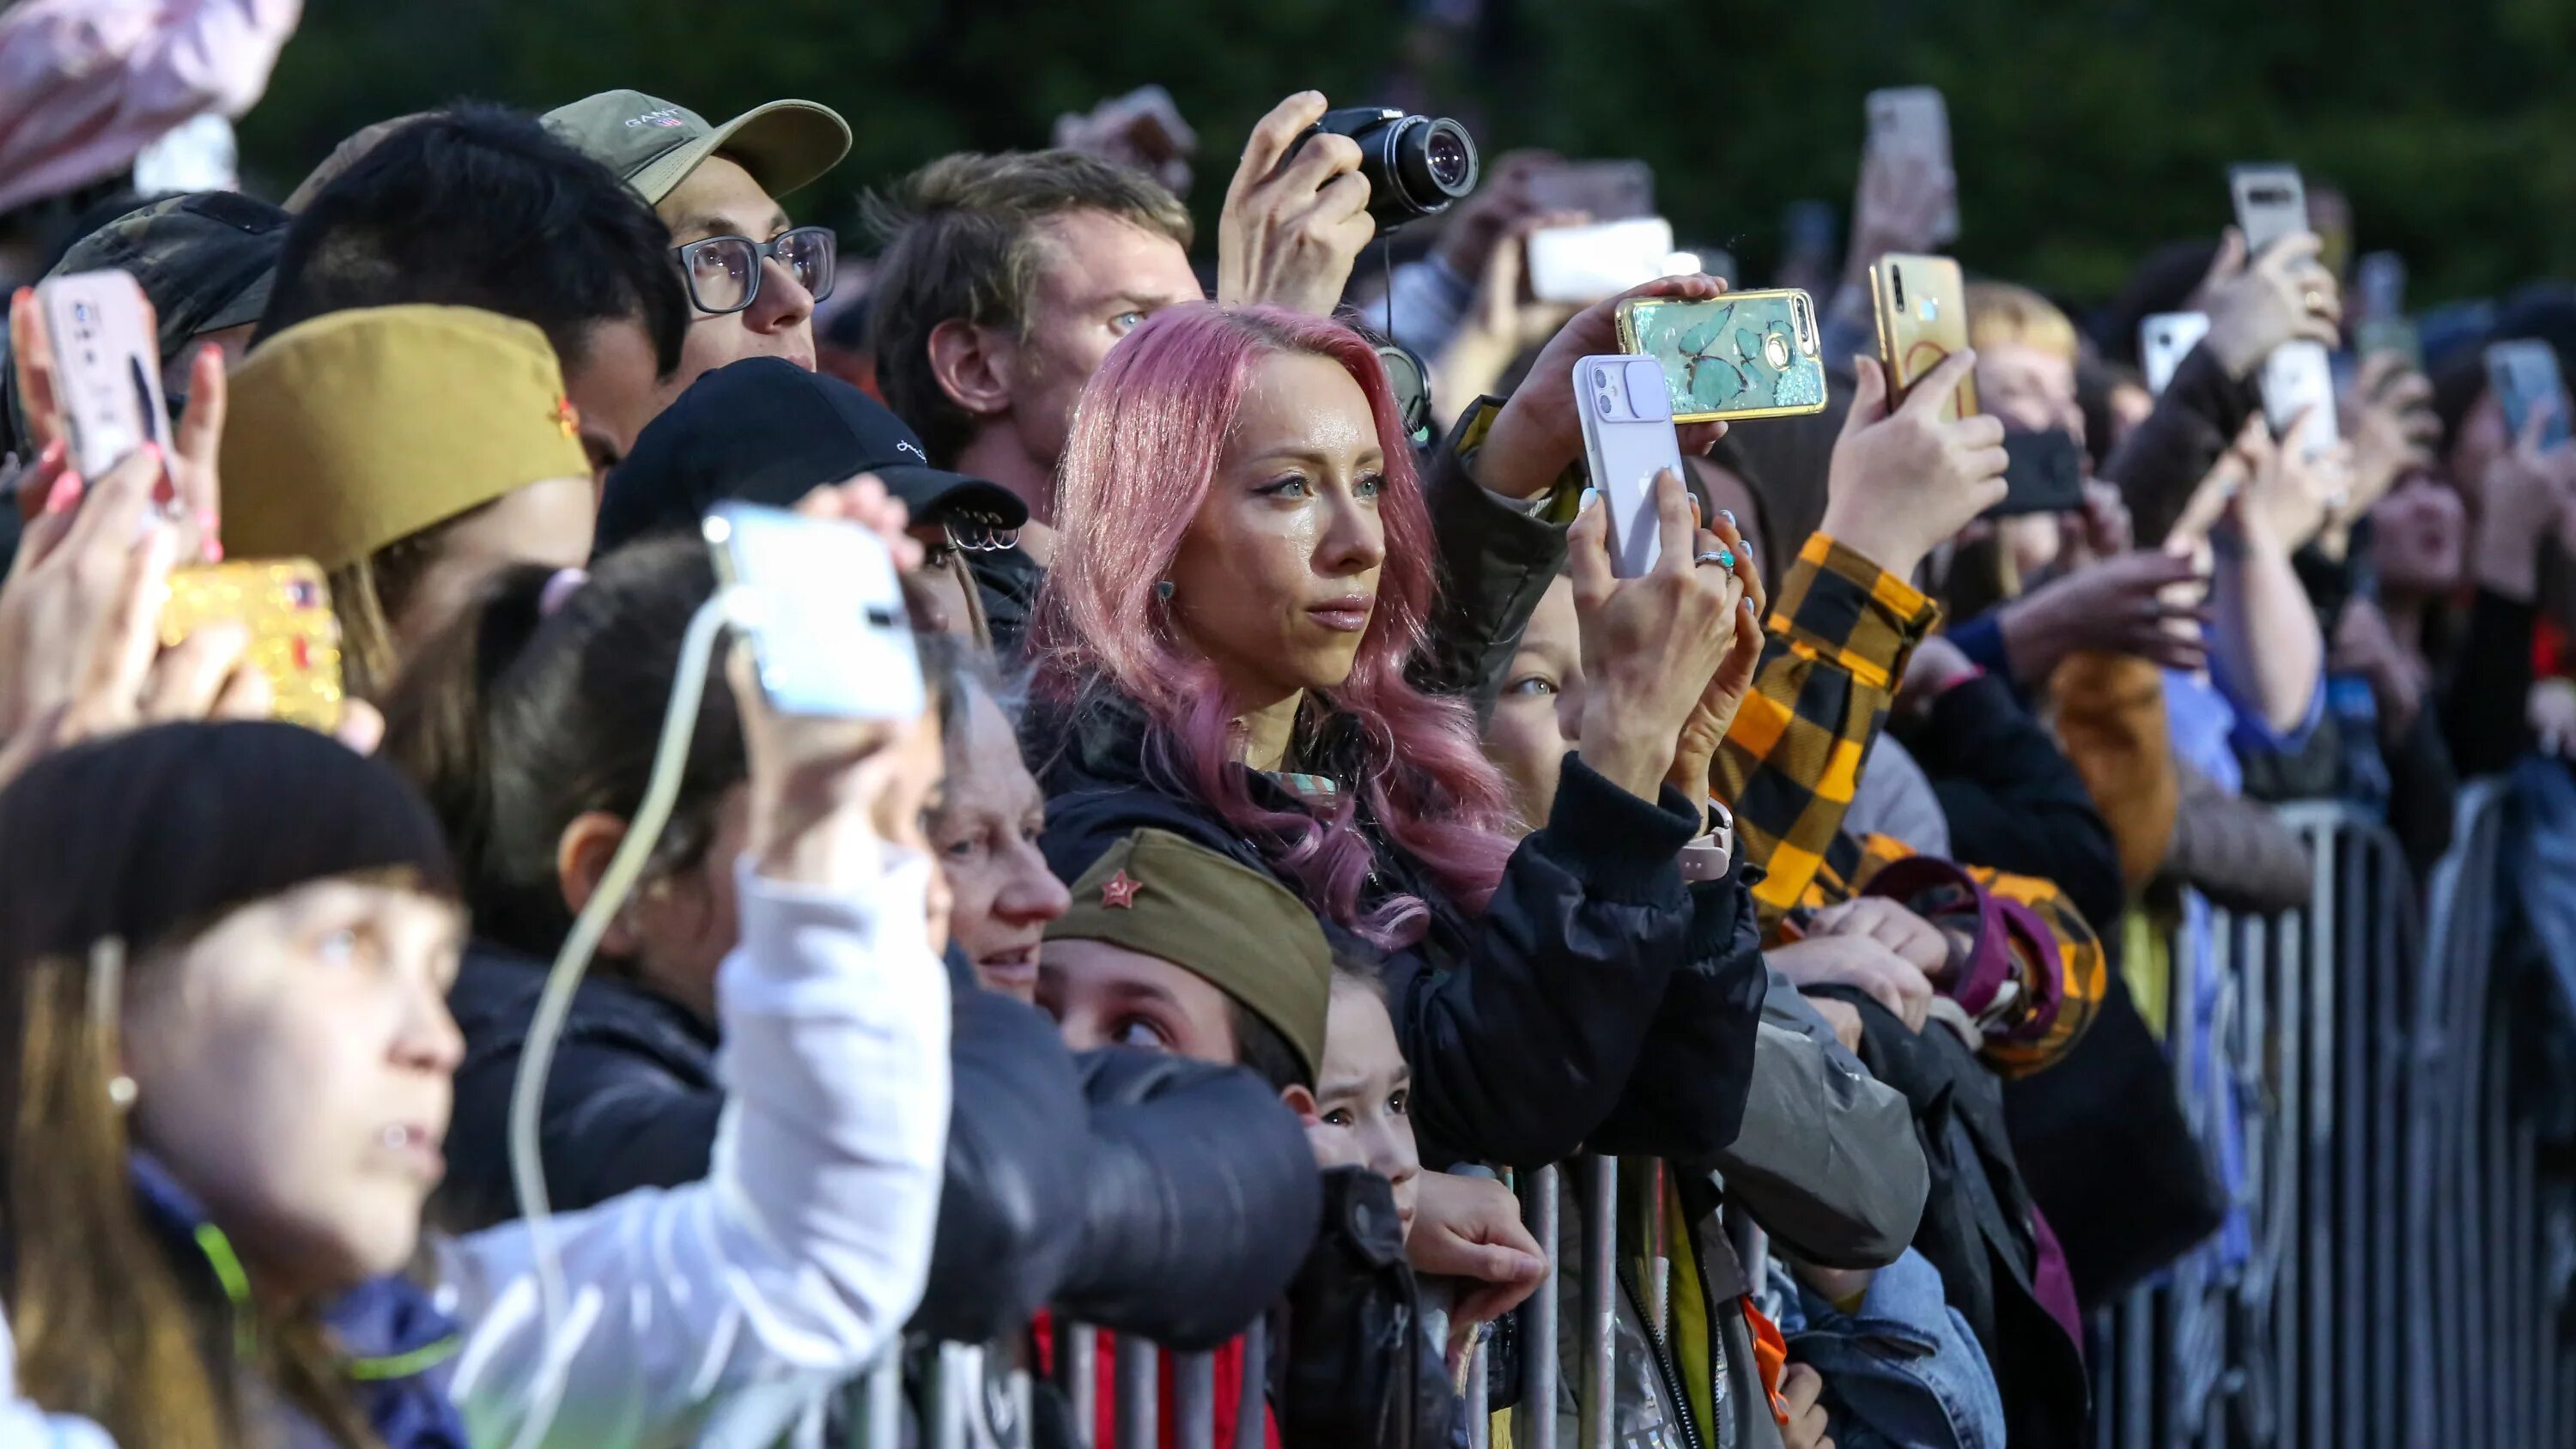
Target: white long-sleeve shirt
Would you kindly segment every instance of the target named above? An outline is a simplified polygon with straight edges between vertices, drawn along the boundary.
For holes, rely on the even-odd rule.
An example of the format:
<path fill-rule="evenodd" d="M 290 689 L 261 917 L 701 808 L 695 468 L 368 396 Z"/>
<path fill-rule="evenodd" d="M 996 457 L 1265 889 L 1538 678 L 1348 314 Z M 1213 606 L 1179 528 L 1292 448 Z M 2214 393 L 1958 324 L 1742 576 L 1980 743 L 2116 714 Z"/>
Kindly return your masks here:
<path fill-rule="evenodd" d="M 550 1222 L 568 1300 L 561 1333 L 549 1340 L 539 1301 L 532 1227 L 517 1222 L 439 1244 L 440 1300 L 464 1331 L 450 1389 L 476 1446 L 692 1444 L 714 1413 L 732 1403 L 760 1405 L 774 1423 L 810 1406 L 892 1344 L 927 1282 L 950 1103 L 948 978 L 925 933 L 929 862 L 913 856 L 863 890 L 828 893 L 778 884 L 738 868 L 742 938 L 718 975 L 719 1074 L 728 1094 L 707 1179 L 675 1190 L 640 1190 Z M 32 1409 L 0 1394 L 1 1432 Z M 99 1449 L 106 1436 L 94 1436 L 64 1443 Z"/>

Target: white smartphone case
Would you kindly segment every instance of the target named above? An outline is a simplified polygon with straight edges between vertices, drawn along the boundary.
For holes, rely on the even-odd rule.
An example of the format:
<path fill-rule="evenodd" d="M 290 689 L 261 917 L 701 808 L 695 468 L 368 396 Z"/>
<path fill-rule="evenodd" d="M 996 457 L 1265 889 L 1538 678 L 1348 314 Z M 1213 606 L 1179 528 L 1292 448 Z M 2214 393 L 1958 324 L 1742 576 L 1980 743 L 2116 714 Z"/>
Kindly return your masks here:
<path fill-rule="evenodd" d="M 925 688 L 893 558 L 879 537 L 850 522 L 803 517 L 785 510 L 728 501 L 713 508 L 703 525 L 721 581 L 737 590 L 733 621 L 749 638 L 762 693 L 777 713 L 796 717 L 899 720 L 915 717 L 925 708 Z"/>
<path fill-rule="evenodd" d="M 2139 347 L 2142 372 L 2151 394 L 2161 398 L 2181 362 L 2208 332 L 2210 323 L 2206 314 L 2195 312 L 2152 314 L 2141 323 Z"/>
<path fill-rule="evenodd" d="M 1660 526 L 1653 504 L 1654 478 L 1666 468 L 1681 475 L 1683 468 L 1663 364 L 1653 357 L 1622 355 L 1587 356 L 1574 365 L 1573 386 L 1583 425 L 1589 476 L 1607 514 L 1614 574 L 1624 578 L 1642 576 L 1655 566 L 1660 552 Z"/>
<path fill-rule="evenodd" d="M 1540 302 L 1590 304 L 1667 274 L 1675 251 L 1671 224 L 1660 216 L 1629 220 L 1535 231 L 1528 238 L 1528 272 L 1533 296 Z"/>
<path fill-rule="evenodd" d="M 2308 420 L 2297 439 L 2282 437 L 2284 446 L 2296 445 L 2310 458 L 2331 449 L 2339 438 L 2331 360 L 2322 342 L 2294 341 L 2281 346 L 2265 361 L 2260 384 L 2267 420 L 2278 436 L 2306 411 Z"/>

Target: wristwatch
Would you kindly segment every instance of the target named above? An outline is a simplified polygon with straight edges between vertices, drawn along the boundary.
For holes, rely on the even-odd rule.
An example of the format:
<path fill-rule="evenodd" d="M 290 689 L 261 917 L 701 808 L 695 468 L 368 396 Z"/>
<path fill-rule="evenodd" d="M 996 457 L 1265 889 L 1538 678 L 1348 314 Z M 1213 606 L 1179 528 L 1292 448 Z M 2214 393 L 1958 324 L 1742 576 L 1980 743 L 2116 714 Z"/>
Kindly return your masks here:
<path fill-rule="evenodd" d="M 1722 803 L 1712 800 L 1707 803 L 1707 830 L 1687 843 L 1680 852 L 1679 865 L 1684 882 L 1693 884 L 1724 879 L 1731 859 L 1732 831 L 1732 815 Z"/>

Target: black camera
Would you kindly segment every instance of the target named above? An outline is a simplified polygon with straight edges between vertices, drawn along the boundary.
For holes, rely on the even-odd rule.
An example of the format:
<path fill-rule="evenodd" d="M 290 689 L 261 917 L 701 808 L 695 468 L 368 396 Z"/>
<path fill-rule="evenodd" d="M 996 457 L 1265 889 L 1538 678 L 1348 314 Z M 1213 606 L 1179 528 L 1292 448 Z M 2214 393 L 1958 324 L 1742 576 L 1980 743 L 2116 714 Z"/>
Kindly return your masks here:
<path fill-rule="evenodd" d="M 1359 171 L 1372 188 L 1369 212 L 1381 231 L 1390 231 L 1406 222 L 1441 212 L 1474 190 L 1480 171 L 1477 150 L 1467 130 L 1455 120 L 1412 115 L 1397 109 L 1365 106 L 1330 110 L 1298 140 L 1298 148 L 1319 132 L 1343 135 L 1358 143 L 1364 153 Z"/>

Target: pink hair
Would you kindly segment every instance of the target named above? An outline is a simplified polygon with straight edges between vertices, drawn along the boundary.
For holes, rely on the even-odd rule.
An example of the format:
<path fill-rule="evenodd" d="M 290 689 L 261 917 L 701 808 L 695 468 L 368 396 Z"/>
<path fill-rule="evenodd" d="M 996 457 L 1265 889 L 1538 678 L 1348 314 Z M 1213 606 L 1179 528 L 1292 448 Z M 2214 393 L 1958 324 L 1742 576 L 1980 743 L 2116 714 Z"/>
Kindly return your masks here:
<path fill-rule="evenodd" d="M 1145 760 L 1206 803 L 1289 877 L 1319 912 L 1384 947 L 1420 939 L 1428 908 L 1407 895 L 1363 914 L 1360 895 L 1374 864 L 1374 846 L 1358 825 L 1358 804 L 1392 843 L 1421 862 L 1448 897 L 1480 913 L 1492 895 L 1512 847 L 1508 795 L 1500 775 L 1481 753 L 1471 713 L 1460 701 L 1430 698 L 1405 681 L 1405 664 L 1423 643 L 1435 589 L 1431 523 L 1390 387 L 1373 346 L 1346 326 L 1278 309 L 1192 305 L 1160 311 L 1114 349 L 1083 392 L 1063 458 L 1054 510 L 1061 538 L 1029 631 L 1040 697 L 1077 710 L 1105 689 L 1132 698 L 1148 717 Z M 1325 356 L 1345 367 L 1367 397 L 1386 462 L 1379 507 L 1386 547 L 1373 614 L 1347 682 L 1321 695 L 1328 708 L 1359 726 L 1362 766 L 1329 818 L 1262 807 L 1250 794 L 1231 727 L 1235 711 L 1210 664 L 1176 633 L 1154 594 L 1210 488 L 1230 429 L 1259 361 L 1280 352 Z"/>

